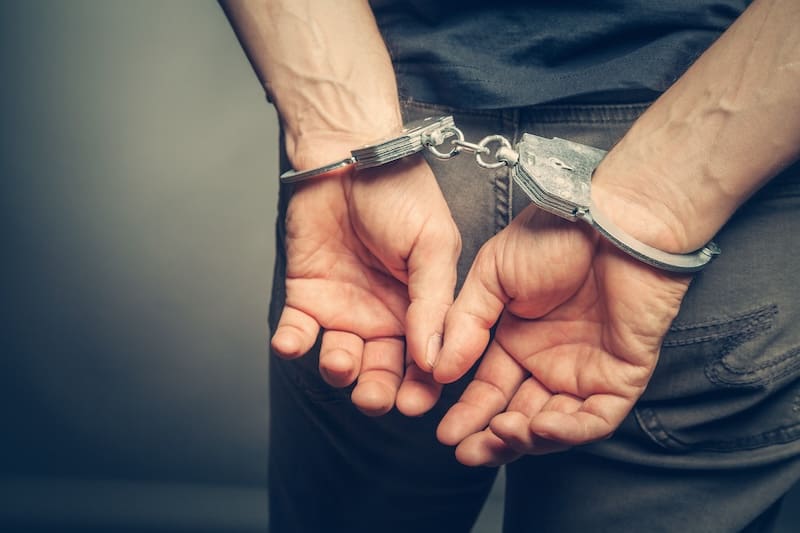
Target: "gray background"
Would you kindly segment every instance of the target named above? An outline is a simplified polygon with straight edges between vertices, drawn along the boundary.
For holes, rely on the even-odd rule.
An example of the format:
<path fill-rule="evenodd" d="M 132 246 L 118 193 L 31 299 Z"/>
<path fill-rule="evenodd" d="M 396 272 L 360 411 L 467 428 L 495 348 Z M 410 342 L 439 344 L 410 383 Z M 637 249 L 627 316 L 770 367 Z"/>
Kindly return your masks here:
<path fill-rule="evenodd" d="M 0 2 L 0 93 L 2 104 L 0 139 L 0 230 L 3 234 L 0 396 L 0 525 L 113 530 L 262 531 L 266 520 L 267 380 L 267 300 L 271 279 L 277 174 L 277 120 L 219 7 L 212 1 L 132 2 L 60 1 Z M 498 532 L 501 491 L 496 490 L 475 531 Z M 784 531 L 798 523 L 786 516 Z"/>
<path fill-rule="evenodd" d="M 2 164 L 3 297 L 2 442 L 2 512 L 7 519 L 172 529 L 257 527 L 266 520 L 267 378 L 267 306 L 274 241 L 277 136 L 275 116 L 219 7 L 213 2 L 1 1 L 0 49 L 2 97 Z"/>

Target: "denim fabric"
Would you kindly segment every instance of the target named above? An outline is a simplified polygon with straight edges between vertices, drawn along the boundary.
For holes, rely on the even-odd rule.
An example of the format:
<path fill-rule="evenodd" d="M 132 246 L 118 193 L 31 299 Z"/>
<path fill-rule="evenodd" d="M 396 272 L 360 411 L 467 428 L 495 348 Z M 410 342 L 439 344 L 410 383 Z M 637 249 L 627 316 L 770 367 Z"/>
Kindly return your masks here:
<path fill-rule="evenodd" d="M 795 247 L 800 227 L 800 165 L 795 165 L 743 206 L 716 238 L 724 253 L 693 281 L 680 312 L 664 342 L 659 364 L 643 398 L 611 439 L 552 456 L 525 457 L 507 468 L 505 531 L 768 531 L 782 496 L 800 476 L 800 285 L 795 264 L 800 257 Z M 456 400 L 469 378 L 448 387 L 433 413 L 409 420 L 395 411 L 381 418 L 367 418 L 350 405 L 349 390 L 332 389 L 318 375 L 316 350 L 299 361 L 271 360 L 270 520 L 273 533 L 287 531 L 469 531 L 494 480 L 495 469 L 462 467 L 453 459 L 453 451 L 434 440 L 435 427 L 445 410 Z M 500 132 L 514 142 L 525 132 L 548 137 L 560 137 L 608 149 L 621 137 L 646 105 L 547 106 L 499 111 L 462 111 L 416 103 L 405 103 L 406 120 L 451 113 L 469 141 Z M 480 245 L 506 225 L 528 202 L 503 169 L 490 171 L 478 167 L 471 156 L 464 153 L 447 162 L 428 158 L 464 238 L 459 268 L 460 285 Z M 274 330 L 284 297 L 283 219 L 279 215 L 277 259 L 270 322 Z M 292 188 L 282 187 L 280 203 L 283 214 Z"/>
<path fill-rule="evenodd" d="M 612 3 L 593 0 L 548 1 L 522 0 L 436 0 L 370 0 L 371 6 L 395 67 L 400 94 L 420 101 L 474 108 L 493 109 L 560 101 L 567 98 L 584 103 L 613 102 L 613 93 L 622 92 L 629 98 L 632 90 L 651 97 L 667 89 L 700 53 L 710 46 L 747 6 L 748 2 L 741 0 L 671 0 L 664 2 L 641 0 L 617 0 Z"/>

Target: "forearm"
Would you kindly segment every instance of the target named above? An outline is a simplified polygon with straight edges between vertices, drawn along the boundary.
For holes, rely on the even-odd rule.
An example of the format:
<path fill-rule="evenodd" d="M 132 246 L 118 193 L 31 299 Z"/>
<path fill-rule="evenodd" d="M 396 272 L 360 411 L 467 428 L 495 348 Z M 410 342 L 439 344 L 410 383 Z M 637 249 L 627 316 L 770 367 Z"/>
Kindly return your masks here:
<path fill-rule="evenodd" d="M 595 173 L 593 199 L 615 220 L 645 242 L 676 252 L 695 250 L 709 240 L 746 199 L 800 154 L 800 32 L 796 29 L 800 19 L 800 4 L 795 0 L 765 0 L 755 2 L 729 29 L 636 123 L 625 137 L 609 154 Z M 632 221 L 639 205 L 641 223 Z M 651 217 L 663 223 L 652 225 Z"/>
<path fill-rule="evenodd" d="M 330 0 L 219 0 L 223 7 L 258 76 L 276 107 L 285 133 L 287 152 L 295 168 L 310 167 L 348 155 L 347 149 L 397 130 L 401 123 L 395 78 L 389 56 L 366 0 L 349 0 L 345 2 Z"/>

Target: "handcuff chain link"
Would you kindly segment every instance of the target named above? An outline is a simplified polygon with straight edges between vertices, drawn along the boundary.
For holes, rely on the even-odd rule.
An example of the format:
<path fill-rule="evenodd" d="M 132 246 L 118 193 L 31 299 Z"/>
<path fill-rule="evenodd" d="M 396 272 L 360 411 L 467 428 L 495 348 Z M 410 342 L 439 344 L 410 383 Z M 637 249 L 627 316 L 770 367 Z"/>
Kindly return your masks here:
<path fill-rule="evenodd" d="M 501 135 L 490 135 L 483 138 L 477 144 L 466 141 L 463 133 L 458 127 L 448 126 L 425 136 L 422 143 L 434 157 L 444 160 L 450 159 L 463 152 L 474 153 L 476 162 L 479 166 L 488 169 L 495 169 L 504 166 L 510 166 L 517 162 L 518 155 L 507 138 Z M 492 153 L 488 146 L 493 143 L 499 143 L 501 147 L 494 153 L 495 162 L 484 161 L 483 156 Z M 437 148 L 453 137 L 450 141 L 452 148 L 447 152 L 442 152 Z"/>

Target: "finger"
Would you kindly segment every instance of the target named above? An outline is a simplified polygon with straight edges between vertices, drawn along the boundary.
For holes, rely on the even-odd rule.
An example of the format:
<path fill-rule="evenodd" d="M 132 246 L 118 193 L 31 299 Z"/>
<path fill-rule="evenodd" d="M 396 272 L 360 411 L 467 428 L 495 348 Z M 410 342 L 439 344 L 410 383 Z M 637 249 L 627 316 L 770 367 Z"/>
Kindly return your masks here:
<path fill-rule="evenodd" d="M 442 346 L 442 338 L 445 316 L 453 301 L 457 275 L 456 269 L 461 247 L 460 235 L 454 223 L 448 214 L 449 224 L 443 221 L 426 225 L 416 242 L 408 257 L 408 288 L 410 304 L 406 314 L 406 337 L 408 353 L 420 369 L 431 371 Z"/>
<path fill-rule="evenodd" d="M 394 406 L 398 390 L 403 376 L 404 344 L 400 338 L 381 338 L 367 341 L 364 345 L 361 367 L 357 384 L 351 395 L 351 399 L 356 407 L 369 416 L 377 416 L 385 414 Z"/>
<path fill-rule="evenodd" d="M 520 455 L 540 455 L 567 450 L 570 446 L 561 442 L 553 441 L 543 438 L 531 432 L 529 425 L 530 419 L 522 413 L 514 411 L 500 414 L 493 418 L 490 425 L 491 431 L 511 449 Z"/>
<path fill-rule="evenodd" d="M 361 367 L 361 363 L 364 346 L 364 341 L 353 333 L 331 330 L 323 333 L 320 351 L 319 367 L 320 373 L 327 383 L 335 387 L 344 387 L 350 385 L 357 377 Z"/>
<path fill-rule="evenodd" d="M 591 345 L 580 344 L 556 346 L 525 359 L 522 363 L 528 371 L 545 383 L 549 389 L 562 392 L 554 395 L 537 413 L 518 409 L 531 414 L 530 429 L 537 437 L 572 445 L 584 444 L 605 438 L 613 432 L 627 415 L 644 388 L 650 373 L 649 368 L 632 365 L 617 359 Z"/>
<path fill-rule="evenodd" d="M 457 403 L 448 410 L 437 428 L 437 437 L 442 444 L 451 445 L 457 444 L 469 436 L 486 428 L 493 416 L 505 410 L 515 392 L 527 374 L 501 346 L 495 342 L 488 349 L 473 380 L 467 387 Z"/>
<path fill-rule="evenodd" d="M 488 429 L 472 435 L 459 444 L 456 450 L 456 457 L 459 462 L 467 466 L 498 466 L 509 463 L 521 456 L 506 444 L 489 429 Z"/>
<path fill-rule="evenodd" d="M 314 318 L 303 312 L 291 307 L 284 307 L 280 317 L 279 322 L 271 341 L 271 348 L 280 356 L 286 358 L 295 358 L 303 355 L 309 351 L 314 344 L 319 333 L 319 325 Z"/>
<path fill-rule="evenodd" d="M 572 411 L 565 409 L 552 409 L 544 410 L 530 420 L 530 428 L 532 432 L 541 437 L 550 440 L 557 441 L 574 446 L 588 443 L 608 438 L 617 428 L 633 406 L 633 402 L 629 399 L 609 394 L 598 394 L 586 399 L 578 410 Z"/>
<path fill-rule="evenodd" d="M 441 395 L 443 386 L 434 380 L 432 374 L 421 370 L 408 356 L 406 369 L 397 398 L 397 409 L 406 416 L 420 416 L 429 411 L 436 403 Z"/>
<path fill-rule="evenodd" d="M 559 344 L 547 348 L 547 342 L 533 340 L 529 343 L 537 349 L 544 347 L 541 351 L 532 352 L 518 358 L 523 367 L 551 390 L 571 394 L 579 398 L 588 398 L 597 394 L 613 395 L 631 399 L 631 403 L 640 396 L 646 386 L 652 371 L 652 367 L 633 365 L 596 345 L 598 337 L 603 334 L 599 326 L 588 325 L 572 322 L 566 322 L 562 325 L 547 329 L 548 323 L 539 323 L 543 328 L 534 330 L 539 338 L 549 338 L 554 340 L 567 339 Z M 512 349 L 522 349 L 522 345 L 516 340 L 511 340 Z M 571 338 L 566 337 L 569 331 L 575 332 Z M 657 357 L 653 356 L 653 367 Z"/>
<path fill-rule="evenodd" d="M 446 316 L 443 345 L 434 368 L 434 376 L 438 382 L 447 383 L 455 381 L 468 371 L 486 347 L 490 337 L 490 329 L 498 319 L 508 298 L 503 291 L 499 282 L 492 244 L 496 237 L 486 243 L 478 254 L 459 294 Z"/>
<path fill-rule="evenodd" d="M 495 416 L 490 423 L 491 430 L 510 447 L 521 454 L 542 454 L 560 451 L 569 447 L 565 444 L 548 440 L 532 432 L 530 428 L 530 420 L 543 410 L 552 409 L 561 409 L 568 412 L 574 412 L 580 408 L 580 400 L 567 395 L 555 395 L 534 378 L 530 377 L 522 384 L 509 405 L 508 411 Z"/>

